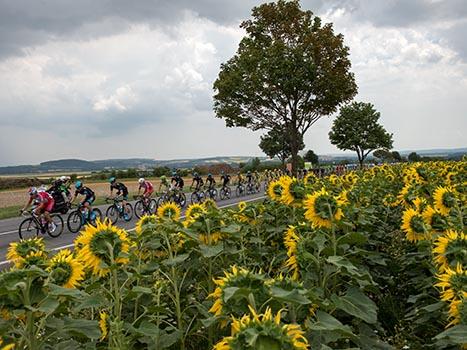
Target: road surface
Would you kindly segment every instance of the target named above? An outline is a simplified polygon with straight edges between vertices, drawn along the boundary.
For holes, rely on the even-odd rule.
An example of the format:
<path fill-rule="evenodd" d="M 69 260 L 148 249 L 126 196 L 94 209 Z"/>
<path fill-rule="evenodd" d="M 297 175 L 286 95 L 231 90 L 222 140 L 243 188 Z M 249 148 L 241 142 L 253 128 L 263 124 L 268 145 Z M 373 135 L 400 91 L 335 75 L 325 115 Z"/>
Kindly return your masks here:
<path fill-rule="evenodd" d="M 0 269 L 10 266 L 6 258 L 6 254 L 10 243 L 19 240 L 18 229 L 20 224 L 24 219 L 24 217 L 17 217 L 8 219 L 0 220 Z M 65 225 L 63 232 L 59 237 L 53 238 L 47 235 L 43 235 L 47 250 L 55 251 L 67 248 L 73 249 L 73 241 L 79 233 L 74 234 L 68 231 L 66 225 L 66 221 L 68 214 L 62 215 Z M 235 189 L 232 190 L 233 198 L 225 200 L 218 200 L 217 204 L 220 209 L 234 205 L 241 201 L 253 201 L 265 198 L 265 196 L 263 192 L 241 197 L 235 197 Z M 130 230 L 134 229 L 135 224 L 137 220 L 136 216 L 134 215 L 132 220 L 128 222 L 118 221 L 117 226 Z M 96 206 L 102 211 L 103 215 L 110 204 Z M 190 197 L 187 193 L 187 203 Z M 131 204 L 134 205 L 134 200 Z"/>

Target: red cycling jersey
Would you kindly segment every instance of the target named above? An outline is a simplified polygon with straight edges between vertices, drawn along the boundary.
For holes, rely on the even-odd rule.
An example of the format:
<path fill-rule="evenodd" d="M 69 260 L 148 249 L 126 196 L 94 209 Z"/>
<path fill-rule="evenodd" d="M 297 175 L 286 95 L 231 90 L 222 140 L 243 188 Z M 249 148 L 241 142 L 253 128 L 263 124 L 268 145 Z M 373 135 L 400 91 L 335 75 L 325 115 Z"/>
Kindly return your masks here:
<path fill-rule="evenodd" d="M 140 188 L 144 188 L 144 194 L 152 193 L 153 191 L 153 187 L 152 183 L 148 181 L 144 181 L 141 185 L 140 183 Z"/>
<path fill-rule="evenodd" d="M 49 212 L 52 211 L 54 204 L 54 200 L 52 196 L 47 192 L 43 191 L 39 191 L 37 195 L 37 201 L 42 207 L 43 205 L 44 210 Z"/>

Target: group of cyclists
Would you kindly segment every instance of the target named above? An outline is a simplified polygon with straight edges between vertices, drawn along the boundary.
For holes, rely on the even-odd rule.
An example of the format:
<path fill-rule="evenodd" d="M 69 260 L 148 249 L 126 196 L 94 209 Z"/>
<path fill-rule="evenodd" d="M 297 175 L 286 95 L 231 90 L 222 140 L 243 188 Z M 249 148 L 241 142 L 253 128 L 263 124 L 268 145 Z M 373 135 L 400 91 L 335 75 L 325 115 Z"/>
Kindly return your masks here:
<path fill-rule="evenodd" d="M 84 185 L 83 180 L 77 180 L 73 183 L 71 177 L 67 176 L 61 176 L 53 182 L 49 188 L 43 187 L 31 187 L 28 191 L 28 200 L 24 207 L 20 210 L 20 214 L 24 212 L 33 204 L 33 209 L 32 214 L 38 216 L 42 215 L 49 226 L 49 229 L 52 233 L 56 228 L 54 223 L 51 218 L 51 213 L 57 212 L 66 213 L 79 196 L 80 200 L 78 206 L 82 211 L 87 213 L 88 219 L 92 220 L 94 213 L 92 206 L 96 198 L 95 192 L 90 188 Z M 173 171 L 170 181 L 166 176 L 161 176 L 158 193 L 170 193 L 175 196 L 183 192 L 184 186 L 184 181 L 181 175 L 177 171 Z M 117 181 L 116 177 L 113 176 L 108 179 L 110 186 L 110 198 L 120 201 L 123 208 L 125 207 L 129 199 L 129 191 L 127 186 L 123 182 Z M 204 186 L 208 194 L 215 189 L 217 183 L 214 177 L 210 172 L 204 180 L 197 172 L 194 171 L 190 188 L 196 191 L 202 191 Z M 143 202 L 149 201 L 155 190 L 154 185 L 149 181 L 144 178 L 140 178 L 137 197 L 141 198 Z M 249 172 L 243 175 L 239 172 L 237 175 L 237 186 L 251 186 L 259 184 L 262 178 L 258 172 Z M 221 189 L 229 188 L 232 176 L 223 172 L 220 175 Z"/>

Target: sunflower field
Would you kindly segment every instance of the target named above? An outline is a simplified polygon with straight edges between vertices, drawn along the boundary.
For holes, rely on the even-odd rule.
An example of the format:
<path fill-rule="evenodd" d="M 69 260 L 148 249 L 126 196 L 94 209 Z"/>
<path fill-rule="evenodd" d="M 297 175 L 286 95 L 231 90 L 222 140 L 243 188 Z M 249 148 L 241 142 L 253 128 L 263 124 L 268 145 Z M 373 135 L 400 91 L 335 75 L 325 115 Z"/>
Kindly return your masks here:
<path fill-rule="evenodd" d="M 212 201 L 190 206 L 182 219 L 179 207 L 170 203 L 159 208 L 157 215 L 143 217 L 133 231 L 125 231 L 106 222 L 86 227 L 75 240 L 74 251 L 63 250 L 53 255 L 46 251 L 44 243 L 40 238 L 10 244 L 8 256 L 14 266 L 0 273 L 0 349 L 212 349 L 216 350 L 349 349 L 467 349 L 467 234 L 466 229 L 467 161 L 387 165 L 320 179 L 309 174 L 303 181 L 285 176 L 269 185 L 267 199 L 253 203 L 242 202 L 235 208 L 219 210 Z"/>

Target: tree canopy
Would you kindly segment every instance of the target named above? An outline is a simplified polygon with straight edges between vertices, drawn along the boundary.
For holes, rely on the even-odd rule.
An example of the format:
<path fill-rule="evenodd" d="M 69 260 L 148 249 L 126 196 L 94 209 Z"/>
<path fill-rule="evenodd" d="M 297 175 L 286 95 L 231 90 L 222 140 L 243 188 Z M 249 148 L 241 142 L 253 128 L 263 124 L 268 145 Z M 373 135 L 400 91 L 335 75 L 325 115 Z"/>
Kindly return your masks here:
<path fill-rule="evenodd" d="M 322 24 L 321 20 L 310 11 L 303 11 L 298 0 L 292 1 L 280 0 L 253 8 L 252 19 L 244 21 L 241 26 L 247 33 L 240 43 L 237 52 L 232 58 L 222 65 L 218 78 L 214 84 L 214 110 L 217 117 L 224 119 L 228 127 L 236 126 L 249 128 L 253 130 L 278 128 L 290 136 L 293 171 L 297 171 L 297 158 L 300 142 L 307 130 L 321 117 L 334 113 L 340 105 L 351 100 L 357 91 L 353 73 L 350 70 L 349 49 L 344 44 L 342 35 L 334 33 L 332 24 Z"/>
<path fill-rule="evenodd" d="M 355 102 L 342 108 L 338 117 L 334 120 L 332 128 L 329 134 L 331 143 L 335 145 L 342 150 L 351 150 L 356 152 L 359 161 L 361 167 L 364 160 L 371 151 L 381 148 L 386 149 L 391 149 L 393 144 L 392 135 L 387 132 L 378 122 L 380 115 L 371 103 Z"/>
<path fill-rule="evenodd" d="M 308 150 L 303 157 L 305 161 L 310 162 L 315 165 L 316 164 L 318 164 L 319 160 L 319 158 L 317 154 L 312 150 Z"/>

